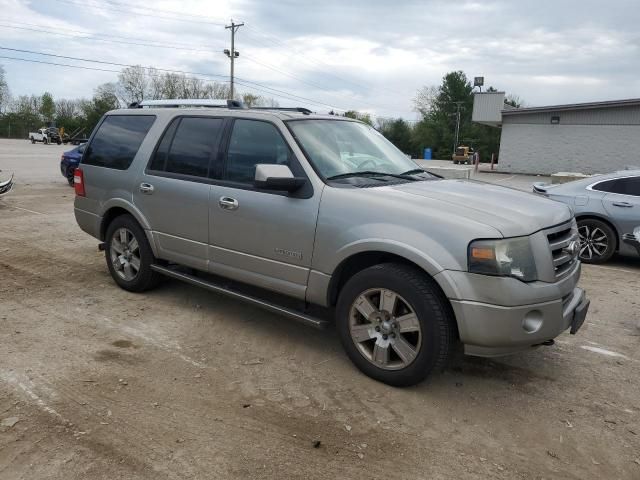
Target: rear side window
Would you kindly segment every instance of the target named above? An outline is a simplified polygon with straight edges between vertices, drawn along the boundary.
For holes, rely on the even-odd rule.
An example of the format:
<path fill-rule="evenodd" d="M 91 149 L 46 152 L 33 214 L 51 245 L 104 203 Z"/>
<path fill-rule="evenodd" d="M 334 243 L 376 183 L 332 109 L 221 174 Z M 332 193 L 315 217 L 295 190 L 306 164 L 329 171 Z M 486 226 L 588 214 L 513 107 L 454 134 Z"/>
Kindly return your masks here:
<path fill-rule="evenodd" d="M 640 177 L 626 177 L 628 178 L 623 178 L 604 181 L 593 186 L 592 189 L 594 190 L 612 193 L 635 196 L 640 196 Z"/>
<path fill-rule="evenodd" d="M 163 172 L 202 177 L 208 177 L 211 160 L 217 152 L 222 130 L 223 120 L 219 118 L 199 117 L 180 117 L 173 120 L 170 126 L 165 132 L 149 165 L 148 169 L 152 171 Z"/>
<path fill-rule="evenodd" d="M 139 115 L 112 115 L 106 117 L 100 125 L 84 155 L 82 163 L 88 165 L 92 165 L 122 170 L 129 168 L 142 142 L 155 120 L 155 116 Z"/>
<path fill-rule="evenodd" d="M 227 157 L 225 179 L 236 182 L 247 183 L 253 183 L 255 175 L 255 164 L 280 164 L 289 165 L 289 159 L 290 151 L 284 139 L 276 127 L 272 124 L 264 121 L 242 120 L 235 120 L 229 144 Z"/>

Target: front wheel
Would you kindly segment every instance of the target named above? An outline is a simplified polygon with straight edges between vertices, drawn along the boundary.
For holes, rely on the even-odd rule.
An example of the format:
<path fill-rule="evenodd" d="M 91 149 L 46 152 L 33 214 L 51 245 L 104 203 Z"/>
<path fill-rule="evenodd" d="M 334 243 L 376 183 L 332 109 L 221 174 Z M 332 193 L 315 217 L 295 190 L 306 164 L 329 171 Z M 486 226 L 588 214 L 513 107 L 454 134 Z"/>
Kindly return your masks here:
<path fill-rule="evenodd" d="M 604 263 L 610 259 L 615 252 L 616 246 L 616 235 L 612 228 L 606 223 L 597 219 L 584 219 L 578 221 L 578 229 L 580 244 L 579 259 L 585 263 L 597 264 Z"/>
<path fill-rule="evenodd" d="M 336 321 L 342 344 L 353 363 L 365 374 L 384 383 L 395 386 L 409 386 L 419 383 L 435 369 L 445 366 L 452 352 L 456 337 L 454 318 L 447 300 L 432 279 L 417 268 L 400 264 L 388 263 L 367 268 L 349 279 L 340 293 L 336 311 Z"/>
<path fill-rule="evenodd" d="M 151 269 L 151 265 L 156 261 L 143 229 L 131 215 L 121 215 L 113 220 L 109 225 L 106 232 L 105 255 L 108 268 L 113 279 L 123 289 L 134 292 L 143 292 L 156 286 L 159 280 L 159 274 Z"/>

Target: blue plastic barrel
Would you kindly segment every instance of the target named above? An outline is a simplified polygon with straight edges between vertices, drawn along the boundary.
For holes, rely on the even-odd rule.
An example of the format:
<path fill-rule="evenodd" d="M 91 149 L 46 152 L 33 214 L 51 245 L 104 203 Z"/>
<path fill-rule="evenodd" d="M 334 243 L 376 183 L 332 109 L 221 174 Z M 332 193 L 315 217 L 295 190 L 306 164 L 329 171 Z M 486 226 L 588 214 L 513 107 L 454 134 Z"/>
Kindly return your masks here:
<path fill-rule="evenodd" d="M 425 148 L 424 151 L 424 160 L 431 160 L 432 158 L 432 149 L 430 148 Z"/>

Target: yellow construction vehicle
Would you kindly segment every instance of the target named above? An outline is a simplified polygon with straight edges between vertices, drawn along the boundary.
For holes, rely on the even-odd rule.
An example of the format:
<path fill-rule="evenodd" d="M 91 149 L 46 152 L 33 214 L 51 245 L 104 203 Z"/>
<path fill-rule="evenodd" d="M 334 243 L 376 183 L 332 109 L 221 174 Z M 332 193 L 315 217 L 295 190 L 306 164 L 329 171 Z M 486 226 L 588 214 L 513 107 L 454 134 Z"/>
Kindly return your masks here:
<path fill-rule="evenodd" d="M 456 149 L 454 154 L 452 154 L 452 159 L 454 164 L 468 164 L 472 163 L 473 157 L 474 152 L 472 148 L 464 145 L 459 145 Z"/>

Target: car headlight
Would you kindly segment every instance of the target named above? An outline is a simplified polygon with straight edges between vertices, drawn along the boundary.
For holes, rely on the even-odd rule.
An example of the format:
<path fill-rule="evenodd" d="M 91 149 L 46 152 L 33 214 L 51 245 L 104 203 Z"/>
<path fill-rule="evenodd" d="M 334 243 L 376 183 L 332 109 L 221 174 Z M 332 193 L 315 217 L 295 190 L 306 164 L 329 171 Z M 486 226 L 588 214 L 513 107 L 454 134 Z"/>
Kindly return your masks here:
<path fill-rule="evenodd" d="M 494 240 L 479 240 L 471 242 L 468 251 L 468 258 L 469 272 L 488 275 L 511 276 L 526 282 L 537 280 L 537 272 L 534 257 L 528 236 L 515 238 Z"/>

